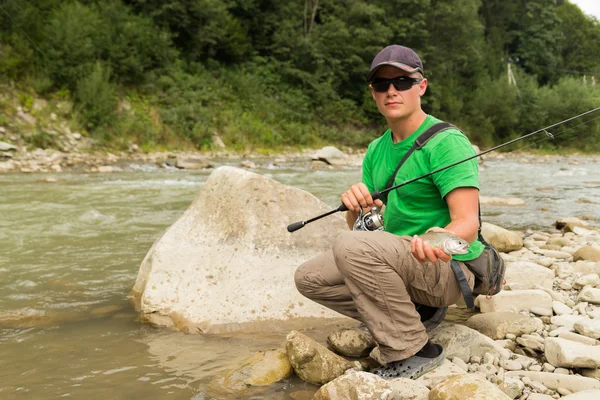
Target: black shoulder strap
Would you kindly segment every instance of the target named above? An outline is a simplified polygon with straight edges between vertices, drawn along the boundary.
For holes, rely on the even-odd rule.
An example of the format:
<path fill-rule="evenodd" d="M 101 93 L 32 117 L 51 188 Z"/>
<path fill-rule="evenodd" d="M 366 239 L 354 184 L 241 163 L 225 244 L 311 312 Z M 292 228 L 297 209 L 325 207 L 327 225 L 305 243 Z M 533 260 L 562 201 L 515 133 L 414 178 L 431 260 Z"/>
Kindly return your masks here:
<path fill-rule="evenodd" d="M 386 185 L 385 189 L 389 188 L 394 185 L 395 178 L 400 168 L 406 161 L 411 154 L 416 150 L 421 150 L 429 140 L 433 138 L 437 134 L 443 131 L 450 129 L 458 129 L 453 125 L 449 123 L 445 122 L 441 122 L 433 125 L 418 137 L 412 147 L 411 147 L 400 161 L 394 172 L 391 176 Z"/>

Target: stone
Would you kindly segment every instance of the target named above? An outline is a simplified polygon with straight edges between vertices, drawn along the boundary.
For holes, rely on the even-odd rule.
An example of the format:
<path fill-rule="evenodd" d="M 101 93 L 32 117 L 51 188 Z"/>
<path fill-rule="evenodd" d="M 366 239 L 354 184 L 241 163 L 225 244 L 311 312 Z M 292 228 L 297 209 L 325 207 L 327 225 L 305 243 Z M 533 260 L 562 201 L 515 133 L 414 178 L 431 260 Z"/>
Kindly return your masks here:
<path fill-rule="evenodd" d="M 406 378 L 396 378 L 388 381 L 393 391 L 391 399 L 398 400 L 428 400 L 430 390 L 425 386 L 419 382 Z"/>
<path fill-rule="evenodd" d="M 303 297 L 296 289 L 293 277 L 295 271 L 301 263 L 330 248 L 334 237 L 348 231 L 344 217 L 335 215 L 315 222 L 292 234 L 283 234 L 289 222 L 302 220 L 311 215 L 329 211 L 330 207 L 312 195 L 299 189 L 283 185 L 269 178 L 239 168 L 221 167 L 213 172 L 206 181 L 199 195 L 185 212 L 153 245 L 141 264 L 133 290 L 133 300 L 145 319 L 152 323 L 189 332 L 219 333 L 237 330 L 260 331 L 306 326 L 306 321 L 299 325 L 298 318 L 340 318 L 339 314 Z"/>
<path fill-rule="evenodd" d="M 573 313 L 572 309 L 564 304 L 558 301 L 554 300 L 552 303 L 552 307 L 555 314 L 560 315 L 564 315 L 564 314 L 568 315 Z"/>
<path fill-rule="evenodd" d="M 594 304 L 600 304 L 600 289 L 593 288 L 591 287 L 586 287 L 581 290 L 581 291 L 577 297 L 577 301 L 580 302 L 584 301 L 587 302 Z"/>
<path fill-rule="evenodd" d="M 221 385 L 229 391 L 237 392 L 244 391 L 246 388 L 256 386 L 266 386 L 279 381 L 288 377 L 292 374 L 292 367 L 284 350 L 282 349 L 277 349 L 258 352 L 252 356 L 239 368 L 225 375 Z"/>
<path fill-rule="evenodd" d="M 511 371 L 504 374 L 508 377 L 527 378 L 533 381 L 538 381 L 551 390 L 558 390 L 558 388 L 562 388 L 567 389 L 574 393 L 580 391 L 590 389 L 600 389 L 600 381 L 590 378 L 573 375 L 567 375 L 555 373 L 545 372 L 521 371 Z"/>
<path fill-rule="evenodd" d="M 510 197 L 506 198 L 498 197 L 480 196 L 480 204 L 483 206 L 522 206 L 527 203 L 522 199 L 514 197 Z"/>
<path fill-rule="evenodd" d="M 544 350 L 544 344 L 541 344 L 539 341 L 521 337 L 517 338 L 517 343 L 522 346 L 525 347 L 538 351 L 543 352 Z"/>
<path fill-rule="evenodd" d="M 313 400 L 327 400 L 350 399 L 362 400 L 375 399 L 381 399 L 383 400 L 392 399 L 393 390 L 389 382 L 376 375 L 370 373 L 359 371 L 351 371 L 322 386 L 314 395 Z"/>
<path fill-rule="evenodd" d="M 575 331 L 581 334 L 590 338 L 596 339 L 600 339 L 600 320 L 584 320 L 586 319 L 575 322 L 574 327 Z"/>
<path fill-rule="evenodd" d="M 600 380 L 600 369 L 596 368 L 592 369 L 580 369 L 580 373 L 582 376 L 596 379 Z"/>
<path fill-rule="evenodd" d="M 560 338 L 546 338 L 545 343 L 545 355 L 548 362 L 557 367 L 576 368 L 600 368 L 600 346 L 591 346 L 568 340 Z"/>
<path fill-rule="evenodd" d="M 500 381 L 498 385 L 503 392 L 512 399 L 514 399 L 521 396 L 526 385 L 520 379 L 514 378 L 504 378 L 504 380 Z"/>
<path fill-rule="evenodd" d="M 527 398 L 527 400 L 553 400 L 555 399 L 551 396 L 545 394 L 539 393 L 531 393 Z"/>
<path fill-rule="evenodd" d="M 442 345 L 445 349 L 447 358 L 459 357 L 467 363 L 472 356 L 483 357 L 487 351 L 494 355 L 505 355 L 510 353 L 507 350 L 499 346 L 491 339 L 475 330 L 465 326 L 456 324 L 443 324 L 438 327 L 429 333 L 430 340 L 434 343 Z"/>
<path fill-rule="evenodd" d="M 600 249 L 590 246 L 583 246 L 577 250 L 573 255 L 573 260 L 575 261 L 584 260 L 598 262 L 600 261 Z"/>
<path fill-rule="evenodd" d="M 343 164 L 347 156 L 342 152 L 338 149 L 332 146 L 327 146 L 317 151 L 312 157 L 312 160 L 317 160 L 322 161 L 330 165 L 336 165 Z"/>
<path fill-rule="evenodd" d="M 564 327 L 569 330 L 574 330 L 574 324 L 580 320 L 589 319 L 587 316 L 573 315 L 561 315 L 559 316 L 553 316 L 551 319 L 551 323 L 560 327 Z"/>
<path fill-rule="evenodd" d="M 564 397 L 562 397 L 562 400 L 596 400 L 600 399 L 600 390 L 584 390 L 579 392 L 568 395 Z"/>
<path fill-rule="evenodd" d="M 558 335 L 559 339 L 560 338 L 573 341 L 584 344 L 593 346 L 597 345 L 598 342 L 594 339 L 590 337 L 577 334 L 578 333 L 568 332 L 563 332 Z"/>
<path fill-rule="evenodd" d="M 97 168 L 98 172 L 103 173 L 110 173 L 114 171 L 114 168 L 111 166 L 98 166 Z"/>
<path fill-rule="evenodd" d="M 355 328 L 344 328 L 328 334 L 327 341 L 328 345 L 339 355 L 351 357 L 363 357 L 368 356 L 371 351 L 377 344 L 369 332 L 367 331 Z"/>
<path fill-rule="evenodd" d="M 462 400 L 466 399 L 473 400 L 502 400 L 511 399 L 500 388 L 481 377 L 473 374 L 451 376 L 434 387 L 431 391 L 429 396 L 429 400 Z"/>
<path fill-rule="evenodd" d="M 538 251 L 538 252 L 546 257 L 550 257 L 562 260 L 567 260 L 571 258 L 572 256 L 570 253 L 558 250 L 543 250 L 543 249 Z"/>
<path fill-rule="evenodd" d="M 478 296 L 480 299 L 480 309 L 482 313 L 493 312 L 512 312 L 517 313 L 523 311 L 530 312 L 531 307 L 541 307 L 552 310 L 552 300 L 551 296 L 542 290 L 533 289 L 531 290 L 507 291 L 502 291 L 488 299 L 484 296 Z"/>
<path fill-rule="evenodd" d="M 288 358 L 294 370 L 299 377 L 310 384 L 321 385 L 327 383 L 340 376 L 349 369 L 358 367 L 355 364 L 337 355 L 312 339 L 301 333 L 296 331 L 291 331 L 286 338 L 286 349 Z"/>
<path fill-rule="evenodd" d="M 534 306 L 530 308 L 530 312 L 536 315 L 541 316 L 551 317 L 553 315 L 553 311 L 552 308 Z"/>
<path fill-rule="evenodd" d="M 458 366 L 466 372 L 468 371 L 468 364 L 460 358 L 458 357 L 453 357 L 451 360 L 451 362 Z"/>
<path fill-rule="evenodd" d="M 201 156 L 196 156 L 193 155 L 189 156 L 178 156 L 175 165 L 177 168 L 182 169 L 194 170 L 212 168 L 213 166 L 212 162 L 206 158 Z"/>
<path fill-rule="evenodd" d="M 512 312 L 488 312 L 474 315 L 467 320 L 467 326 L 478 331 L 483 334 L 493 339 L 504 339 L 509 334 L 517 336 L 531 333 L 543 328 L 543 324 L 539 319 L 526 316 Z"/>
<path fill-rule="evenodd" d="M 573 268 L 574 272 L 577 272 L 585 274 L 590 274 L 594 273 L 600 275 L 600 262 L 587 261 L 579 260 L 580 261 L 576 261 L 573 265 Z"/>
<path fill-rule="evenodd" d="M 495 247 L 497 251 L 506 253 L 518 250 L 523 247 L 523 241 L 521 235 L 515 232 L 510 231 L 495 225 L 484 222 L 482 224 L 482 234 L 486 241 L 487 241 Z"/>
<path fill-rule="evenodd" d="M 589 225 L 588 223 L 578 218 L 570 217 L 572 218 L 562 218 L 556 221 L 554 225 L 558 229 L 562 229 L 565 233 L 568 232 L 573 232 L 573 228 L 576 227 L 588 227 Z"/>
<path fill-rule="evenodd" d="M 17 146 L 14 145 L 6 142 L 0 141 L 0 151 L 15 151 L 17 150 Z"/>
<path fill-rule="evenodd" d="M 240 162 L 239 166 L 242 168 L 252 169 L 256 169 L 257 167 L 257 166 L 253 161 L 249 160 L 244 160 Z"/>
<path fill-rule="evenodd" d="M 547 268 L 533 262 L 523 261 L 518 261 L 516 262 L 508 263 L 506 267 L 505 277 L 506 283 L 512 286 L 513 283 L 518 283 L 524 286 L 524 289 L 535 289 L 535 284 L 552 290 L 553 280 L 555 277 L 554 272 Z"/>
<path fill-rule="evenodd" d="M 576 289 L 581 289 L 585 286 L 594 286 L 598 285 L 599 282 L 600 284 L 600 277 L 595 273 L 591 274 L 584 275 L 578 278 L 574 281 L 573 286 Z"/>
<path fill-rule="evenodd" d="M 430 389 L 434 386 L 453 375 L 462 375 L 467 373 L 464 370 L 446 359 L 441 365 L 429 372 L 419 377 L 416 381 Z"/>

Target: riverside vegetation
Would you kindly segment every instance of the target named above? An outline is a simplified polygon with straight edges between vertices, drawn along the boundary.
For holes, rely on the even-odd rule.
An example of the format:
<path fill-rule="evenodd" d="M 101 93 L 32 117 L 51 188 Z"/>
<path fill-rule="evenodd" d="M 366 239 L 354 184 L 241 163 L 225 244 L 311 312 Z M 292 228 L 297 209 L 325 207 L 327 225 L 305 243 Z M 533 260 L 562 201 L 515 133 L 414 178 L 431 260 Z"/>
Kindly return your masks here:
<path fill-rule="evenodd" d="M 476 144 L 487 147 L 591 109 L 600 98 L 596 75 L 600 76 L 600 24 L 568 1 L 556 0 L 416 0 L 372 1 L 360 0 L 279 2 L 271 0 L 176 0 L 168 2 L 141 0 L 58 1 L 4 0 L 0 8 L 0 140 L 23 150 L 80 148 L 82 143 L 93 151 L 139 149 L 150 152 L 167 149 L 212 150 L 222 141 L 229 149 L 250 151 L 331 144 L 362 147 L 382 132 L 383 121 L 374 106 L 363 78 L 373 55 L 386 44 L 400 43 L 416 49 L 423 57 L 430 86 L 423 103 L 426 111 L 460 126 Z M 579 121 L 561 129 L 570 133 L 533 145 L 547 149 L 600 151 L 600 124 L 594 122 L 575 128 Z"/>

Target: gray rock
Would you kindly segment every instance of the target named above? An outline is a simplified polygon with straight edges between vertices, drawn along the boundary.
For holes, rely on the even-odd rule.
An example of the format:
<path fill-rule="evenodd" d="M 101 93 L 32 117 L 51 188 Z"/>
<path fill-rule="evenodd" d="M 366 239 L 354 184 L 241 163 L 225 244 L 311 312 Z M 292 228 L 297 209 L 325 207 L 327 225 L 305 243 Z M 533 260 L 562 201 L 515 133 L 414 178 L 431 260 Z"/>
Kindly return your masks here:
<path fill-rule="evenodd" d="M 325 347 L 304 335 L 296 331 L 291 331 L 286 338 L 286 349 L 289 361 L 297 375 L 306 382 L 317 385 L 321 385 L 331 381 L 340 376 L 349 369 L 358 367 L 356 365 L 330 351 Z"/>

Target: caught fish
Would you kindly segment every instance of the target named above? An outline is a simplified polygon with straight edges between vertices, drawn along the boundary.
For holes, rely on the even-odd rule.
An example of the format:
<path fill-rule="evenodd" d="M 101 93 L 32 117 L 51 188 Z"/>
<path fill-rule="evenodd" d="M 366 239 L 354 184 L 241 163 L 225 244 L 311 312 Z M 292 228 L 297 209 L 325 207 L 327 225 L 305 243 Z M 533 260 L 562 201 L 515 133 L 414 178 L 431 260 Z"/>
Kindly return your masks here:
<path fill-rule="evenodd" d="M 423 241 L 429 243 L 432 248 L 440 247 L 445 253 L 450 255 L 455 254 L 467 254 L 469 247 L 469 243 L 463 239 L 449 233 L 445 232 L 430 232 L 419 236 Z"/>

